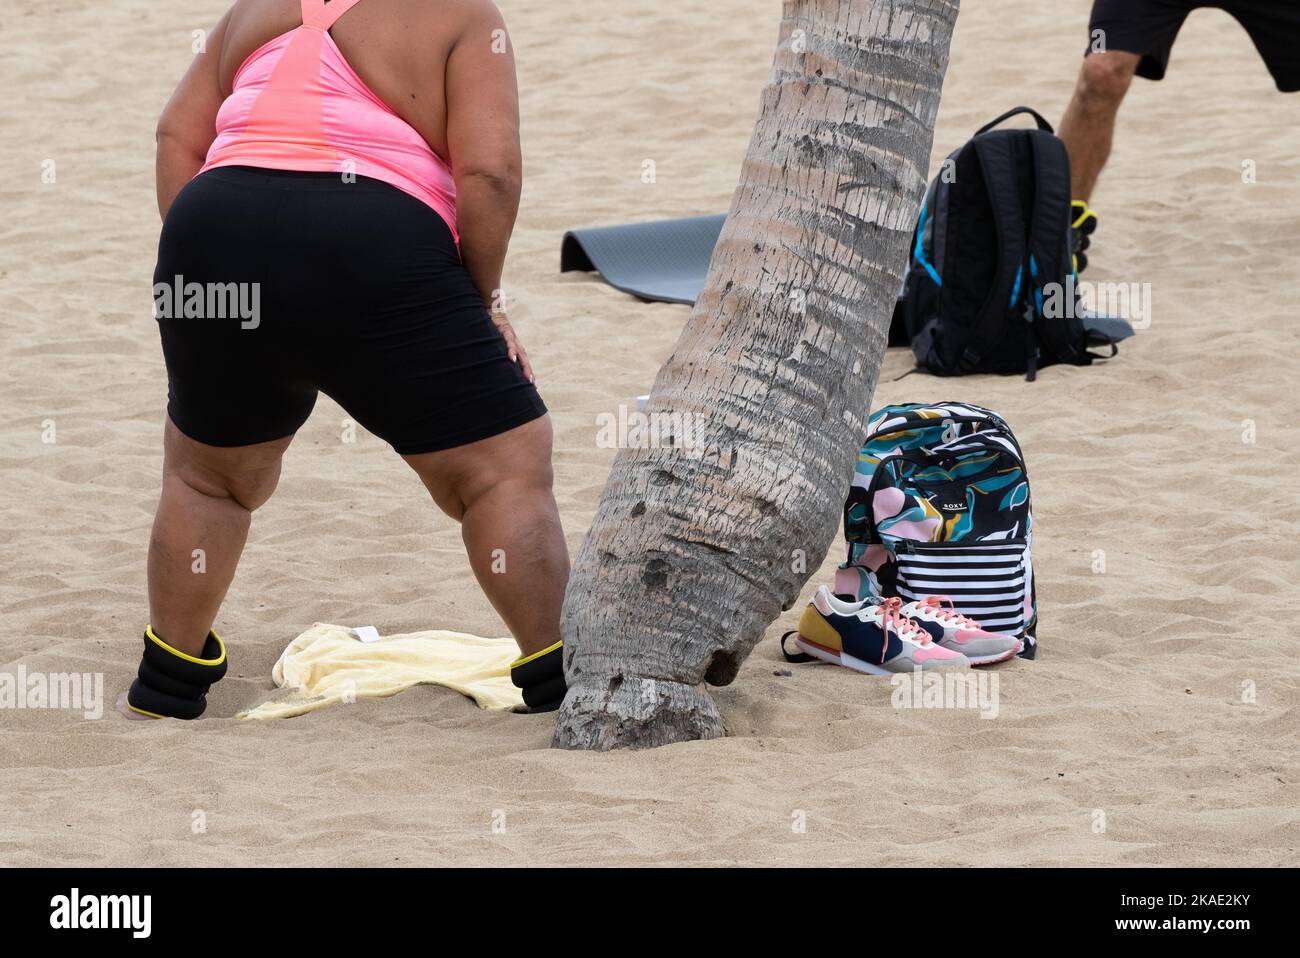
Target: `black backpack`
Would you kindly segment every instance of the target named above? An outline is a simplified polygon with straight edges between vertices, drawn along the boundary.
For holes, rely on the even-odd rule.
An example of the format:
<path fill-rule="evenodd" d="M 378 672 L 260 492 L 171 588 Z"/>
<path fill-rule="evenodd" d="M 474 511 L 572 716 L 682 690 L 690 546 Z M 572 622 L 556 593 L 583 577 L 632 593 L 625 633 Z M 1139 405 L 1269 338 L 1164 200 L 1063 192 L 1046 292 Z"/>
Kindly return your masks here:
<path fill-rule="evenodd" d="M 1023 373 L 1032 381 L 1038 368 L 1057 363 L 1085 365 L 1100 357 L 1088 351 L 1089 340 L 1106 342 L 1116 352 L 1114 339 L 1085 328 L 1078 305 L 1071 246 L 1071 181 L 1067 149 L 1040 113 L 1023 106 L 1011 110 L 980 129 L 964 146 L 952 153 L 927 190 L 915 230 L 912 256 L 896 318 L 901 322 L 892 339 L 905 332 L 921 369 L 940 375 L 976 373 Z M 1037 129 L 993 129 L 1018 114 L 1029 114 L 1037 121 Z M 1070 308 L 1044 310 L 1044 297 L 1071 296 Z"/>

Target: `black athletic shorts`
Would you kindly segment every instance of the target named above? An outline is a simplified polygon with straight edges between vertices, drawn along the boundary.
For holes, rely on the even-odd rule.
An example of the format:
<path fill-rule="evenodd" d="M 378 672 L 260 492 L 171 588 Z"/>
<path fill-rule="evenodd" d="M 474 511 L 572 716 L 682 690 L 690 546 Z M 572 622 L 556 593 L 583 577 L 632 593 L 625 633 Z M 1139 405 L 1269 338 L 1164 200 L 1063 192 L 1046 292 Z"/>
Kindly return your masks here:
<path fill-rule="evenodd" d="M 1095 0 L 1091 16 L 1089 53 L 1101 42 L 1106 49 L 1142 55 L 1137 74 L 1153 81 L 1163 79 L 1177 33 L 1190 12 L 1203 7 L 1221 8 L 1239 21 L 1249 34 L 1281 92 L 1300 91 L 1300 0 Z"/>
<path fill-rule="evenodd" d="M 431 207 L 394 187 L 370 178 L 234 167 L 206 171 L 184 187 L 169 210 L 162 230 L 154 279 L 154 302 L 169 379 L 168 416 L 185 435 L 210 446 L 241 446 L 290 436 L 308 419 L 319 390 L 334 398 L 355 421 L 405 454 L 432 452 L 491 437 L 546 414 L 536 389 L 508 357 L 507 348 L 460 259 L 449 227 Z"/>

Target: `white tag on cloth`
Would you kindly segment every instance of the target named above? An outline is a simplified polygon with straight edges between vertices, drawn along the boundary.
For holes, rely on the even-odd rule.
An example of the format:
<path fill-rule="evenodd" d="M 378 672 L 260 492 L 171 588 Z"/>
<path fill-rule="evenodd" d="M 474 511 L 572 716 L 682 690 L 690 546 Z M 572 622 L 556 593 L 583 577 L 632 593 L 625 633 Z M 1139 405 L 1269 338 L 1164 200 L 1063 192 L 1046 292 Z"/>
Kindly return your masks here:
<path fill-rule="evenodd" d="M 351 630 L 352 634 L 363 643 L 368 643 L 378 641 L 381 637 L 377 629 L 372 626 L 362 626 Z"/>

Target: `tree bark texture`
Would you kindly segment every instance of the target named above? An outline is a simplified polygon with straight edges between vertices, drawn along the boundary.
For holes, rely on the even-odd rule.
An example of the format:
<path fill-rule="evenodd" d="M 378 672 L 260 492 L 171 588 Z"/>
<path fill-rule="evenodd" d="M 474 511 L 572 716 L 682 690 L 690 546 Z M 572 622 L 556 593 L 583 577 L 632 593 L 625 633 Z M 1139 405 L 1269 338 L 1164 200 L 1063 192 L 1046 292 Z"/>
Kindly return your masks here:
<path fill-rule="evenodd" d="M 553 744 L 566 748 L 644 747 L 724 735 L 722 718 L 703 684 L 726 685 L 777 614 L 791 606 L 833 542 L 861 440 L 927 175 L 934 123 L 959 0 L 791 0 L 785 3 L 779 43 L 755 129 L 705 286 L 668 361 L 658 374 L 645 415 L 659 427 L 618 452 L 593 524 L 574 564 L 562 618 L 568 694 L 558 716 Z"/>

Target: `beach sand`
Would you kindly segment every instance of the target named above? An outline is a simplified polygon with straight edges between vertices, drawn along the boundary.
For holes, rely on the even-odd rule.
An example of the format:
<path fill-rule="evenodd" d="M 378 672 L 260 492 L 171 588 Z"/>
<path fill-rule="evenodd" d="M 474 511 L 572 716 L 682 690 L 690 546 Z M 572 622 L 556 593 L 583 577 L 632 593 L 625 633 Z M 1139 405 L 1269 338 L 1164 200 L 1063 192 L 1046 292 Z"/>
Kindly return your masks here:
<path fill-rule="evenodd" d="M 1292 631 L 1300 611 L 1300 424 L 1291 406 L 1300 369 L 1295 283 L 1300 231 L 1300 100 L 1278 95 L 1244 32 L 1219 10 L 1191 16 L 1164 83 L 1137 82 L 1122 115 L 1114 160 L 1093 203 L 1102 213 L 1089 279 L 1152 284 L 1152 321 L 1112 362 L 1086 369 L 1051 367 L 1032 385 L 1015 378 L 894 379 L 911 366 L 905 350 L 888 355 L 874 403 L 957 398 L 999 409 L 1023 441 L 1035 493 L 1041 656 L 1000 668 L 1000 714 L 891 708 L 889 683 L 828 666 L 785 667 L 776 644 L 803 604 L 776 621 L 730 687 L 714 691 L 730 735 L 641 753 L 585 754 L 548 749 L 554 717 L 484 712 L 451 691 L 428 687 L 280 722 L 240 722 L 234 714 L 274 696 L 269 670 L 286 643 L 317 620 L 401 632 L 437 627 L 498 636 L 504 629 L 473 581 L 455 525 L 436 511 L 413 474 L 374 436 L 342 443 L 344 413 L 324 396 L 287 456 L 279 492 L 255 518 L 249 548 L 216 627 L 230 639 L 232 667 L 201 722 L 127 723 L 110 706 L 133 677 L 145 615 L 144 554 L 159 482 L 165 377 L 148 295 L 158 228 L 152 179 L 154 121 L 191 55 L 191 32 L 214 24 L 224 4 L 12 0 L 4 13 L 0 105 L 0 608 L 5 616 L 0 671 L 103 671 L 109 711 L 97 722 L 66 711 L 0 711 L 0 865 L 670 864 L 1295 865 L 1300 841 L 1300 645 Z M 647 390 L 687 316 L 686 307 L 641 304 L 588 276 L 556 272 L 564 229 L 726 210 L 776 42 L 779 2 L 688 0 L 672 4 L 507 1 L 522 90 L 526 187 L 506 274 L 514 318 L 556 422 L 556 486 L 571 551 L 588 528 L 613 452 L 596 446 L 596 418 Z M 1086 1 L 966 3 L 957 29 L 935 142 L 935 163 L 1001 109 L 1023 102 L 1060 117 L 1086 41 Z M 830 579 L 839 544 L 804 591 Z M 641 182 L 645 159 L 656 161 L 656 183 Z M 240 389 L 237 369 L 219 387 Z"/>

